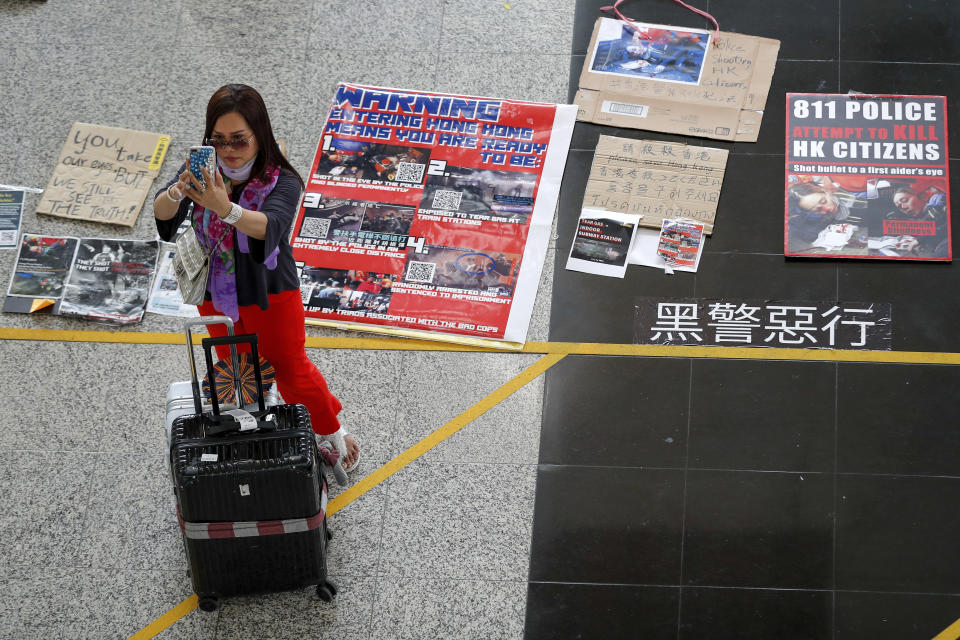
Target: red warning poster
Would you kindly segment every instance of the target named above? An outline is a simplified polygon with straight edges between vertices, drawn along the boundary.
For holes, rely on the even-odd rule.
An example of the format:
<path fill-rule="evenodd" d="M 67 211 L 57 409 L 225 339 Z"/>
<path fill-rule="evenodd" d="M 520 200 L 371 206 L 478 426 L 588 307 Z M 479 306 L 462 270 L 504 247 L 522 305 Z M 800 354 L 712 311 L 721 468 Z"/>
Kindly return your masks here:
<path fill-rule="evenodd" d="M 322 321 L 346 328 L 370 328 L 450 340 L 483 338 L 515 343 L 524 342 L 539 281 L 576 112 L 576 107 L 340 84 L 328 113 L 295 228 L 294 255 L 301 270 L 301 290 L 309 321 Z"/>

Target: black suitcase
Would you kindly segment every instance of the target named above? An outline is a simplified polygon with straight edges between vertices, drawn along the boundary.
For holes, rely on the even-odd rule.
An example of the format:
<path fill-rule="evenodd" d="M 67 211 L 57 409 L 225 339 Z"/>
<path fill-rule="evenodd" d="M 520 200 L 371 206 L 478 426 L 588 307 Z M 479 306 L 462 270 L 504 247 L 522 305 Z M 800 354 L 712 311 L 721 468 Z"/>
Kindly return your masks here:
<path fill-rule="evenodd" d="M 221 412 L 216 393 L 212 393 L 212 411 L 176 418 L 171 429 L 170 459 L 179 521 L 194 587 L 201 610 L 214 611 L 220 597 L 288 590 L 316 584 L 318 597 L 330 602 L 337 590 L 326 574 L 326 547 L 331 536 L 326 527 L 327 490 L 325 476 L 307 409 L 298 403 L 265 407 L 261 374 L 258 364 L 254 368 L 260 398 L 258 410 L 250 412 L 235 409 Z M 211 348 L 219 344 L 250 343 L 253 363 L 259 363 L 256 334 L 202 339 L 209 379 L 214 380 Z M 199 382 L 193 377 L 195 400 L 199 404 Z"/>

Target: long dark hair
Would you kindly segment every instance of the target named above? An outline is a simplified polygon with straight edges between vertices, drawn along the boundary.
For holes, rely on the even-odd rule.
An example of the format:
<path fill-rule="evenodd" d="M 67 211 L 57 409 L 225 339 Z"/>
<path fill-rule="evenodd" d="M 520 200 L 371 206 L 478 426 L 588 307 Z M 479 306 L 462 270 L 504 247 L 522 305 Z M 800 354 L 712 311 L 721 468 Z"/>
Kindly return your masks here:
<path fill-rule="evenodd" d="M 815 183 L 804 182 L 800 182 L 789 185 L 788 192 L 788 200 L 790 212 L 794 214 L 798 214 L 811 213 L 800 205 L 800 200 L 804 197 L 808 195 L 820 193 L 826 193 L 826 190 L 821 186 Z"/>
<path fill-rule="evenodd" d="M 254 162 L 251 172 L 251 178 L 265 179 L 265 171 L 267 167 L 276 166 L 289 171 L 298 179 L 303 190 L 304 182 L 302 178 L 280 151 L 273 132 L 266 106 L 261 95 L 252 87 L 242 84 L 228 84 L 218 89 L 209 100 L 206 111 L 205 140 L 211 137 L 214 126 L 220 117 L 229 113 L 238 113 L 246 120 L 256 138 L 259 148 L 259 152 Z"/>

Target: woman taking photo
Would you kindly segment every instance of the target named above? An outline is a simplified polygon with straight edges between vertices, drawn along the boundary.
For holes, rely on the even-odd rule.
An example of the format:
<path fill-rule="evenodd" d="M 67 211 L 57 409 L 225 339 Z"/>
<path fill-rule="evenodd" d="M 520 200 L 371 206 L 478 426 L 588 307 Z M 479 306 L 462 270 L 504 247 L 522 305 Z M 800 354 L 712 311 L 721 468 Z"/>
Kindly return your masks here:
<path fill-rule="evenodd" d="M 180 224 L 190 214 L 194 231 L 206 251 L 217 248 L 212 255 L 205 302 L 197 307 L 201 316 L 225 315 L 234 320 L 236 334 L 257 333 L 260 354 L 275 367 L 278 390 L 286 402 L 305 404 L 309 411 L 314 431 L 340 449 L 345 471 L 355 468 L 360 452 L 355 440 L 340 426 L 337 417 L 342 405 L 329 390 L 326 381 L 306 355 L 304 313 L 296 268 L 288 239 L 304 182 L 278 148 L 262 96 L 252 87 L 234 83 L 217 89 L 207 104 L 204 144 L 215 147 L 219 169 L 212 177 L 204 170 L 205 188 L 183 164 L 180 175 L 158 192 L 153 207 L 160 238 L 171 242 Z M 224 325 L 207 325 L 212 336 L 226 335 Z M 218 347 L 218 358 L 229 358 L 229 347 Z"/>

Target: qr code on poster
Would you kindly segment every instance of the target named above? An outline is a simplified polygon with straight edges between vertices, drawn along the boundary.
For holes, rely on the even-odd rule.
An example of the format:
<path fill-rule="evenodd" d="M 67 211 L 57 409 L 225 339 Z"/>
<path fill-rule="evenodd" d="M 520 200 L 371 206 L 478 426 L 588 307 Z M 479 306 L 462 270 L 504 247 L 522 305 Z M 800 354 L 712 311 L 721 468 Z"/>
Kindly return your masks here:
<path fill-rule="evenodd" d="M 434 196 L 432 208 L 446 210 L 455 211 L 459 209 L 462 197 L 462 192 L 446 190 L 437 190 Z"/>
<path fill-rule="evenodd" d="M 433 281 L 436 269 L 436 264 L 434 263 L 411 261 L 408 267 L 406 278 L 407 281 L 430 283 L 434 282 Z"/>
<path fill-rule="evenodd" d="M 418 163 L 398 162 L 397 169 L 395 176 L 395 181 L 403 182 L 422 183 L 426 165 Z"/>
<path fill-rule="evenodd" d="M 305 217 L 303 223 L 300 233 L 300 237 L 319 238 L 328 238 L 330 227 L 330 219 L 324 218 Z"/>
<path fill-rule="evenodd" d="M 16 230 L 5 230 L 0 232 L 0 245 L 12 246 L 16 244 Z"/>

